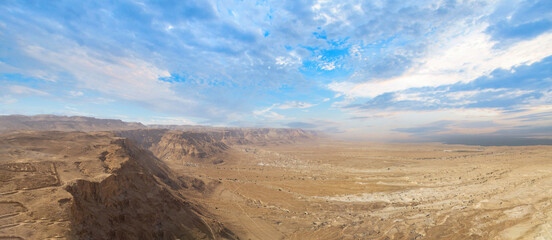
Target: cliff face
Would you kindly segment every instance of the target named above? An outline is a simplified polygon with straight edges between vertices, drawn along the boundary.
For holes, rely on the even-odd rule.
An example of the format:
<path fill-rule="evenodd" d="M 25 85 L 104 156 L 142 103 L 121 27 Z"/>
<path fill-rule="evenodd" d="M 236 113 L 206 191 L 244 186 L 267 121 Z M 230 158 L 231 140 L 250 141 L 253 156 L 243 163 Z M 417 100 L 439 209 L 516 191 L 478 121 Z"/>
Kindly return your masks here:
<path fill-rule="evenodd" d="M 317 138 L 317 132 L 299 129 L 279 128 L 244 128 L 222 127 L 189 126 L 185 125 L 149 125 L 148 127 L 155 129 L 166 129 L 178 131 L 188 132 L 207 133 L 214 138 L 230 145 L 233 144 L 254 144 L 258 145 L 269 144 L 287 144 L 299 141 L 310 140 Z"/>
<path fill-rule="evenodd" d="M 73 204 L 71 208 L 73 225 L 72 234 L 80 239 L 211 239 L 221 237 L 232 238 L 232 233 L 226 229 L 219 223 L 202 215 L 201 208 L 187 201 L 178 191 L 185 185 L 168 170 L 162 163 L 147 152 L 134 146 L 126 140 L 121 139 L 113 142 L 121 148 L 105 154 L 104 162 L 111 175 L 103 180 L 98 182 L 85 180 L 79 180 L 65 189 L 73 195 Z"/>
<path fill-rule="evenodd" d="M 134 130 L 117 132 L 117 135 L 132 140 L 144 148 L 149 150 L 160 159 L 167 161 L 181 161 L 185 159 L 202 158 L 209 158 L 223 153 L 230 147 L 218 139 L 210 133 L 196 132 L 173 131 L 162 129 L 142 129 L 140 130 Z"/>
<path fill-rule="evenodd" d="M 116 134 L 121 137 L 127 138 L 137 143 L 142 147 L 151 151 L 154 155 L 163 160 L 168 161 L 180 161 L 186 159 L 204 159 L 219 156 L 229 149 L 231 145 L 258 144 L 256 145 L 275 144 L 288 144 L 300 141 L 311 140 L 315 138 L 314 133 L 298 129 L 258 129 L 236 128 L 203 128 L 199 129 L 179 130 L 157 129 L 146 129 L 122 131 L 118 131 Z M 221 160 L 214 159 L 214 164 Z"/>
<path fill-rule="evenodd" d="M 28 132 L 0 136 L 0 156 L 4 157 L 0 162 L 0 178 L 1 192 L 0 211 L 6 219 L 0 218 L 0 236 L 11 236 L 32 239 L 42 239 L 58 237 L 65 237 L 71 239 L 235 239 L 234 234 L 227 229 L 202 207 L 201 203 L 188 196 L 199 196 L 206 185 L 201 180 L 186 176 L 178 176 L 150 152 L 139 147 L 129 140 L 116 137 L 110 133 Z M 53 179 L 45 183 L 41 179 Z"/>
<path fill-rule="evenodd" d="M 201 158 L 212 156 L 222 153 L 229 148 L 226 144 L 207 133 L 183 132 L 176 132 L 170 131 L 163 135 L 163 136 L 150 150 L 157 156 L 162 159 L 178 160 L 187 156 Z"/>
<path fill-rule="evenodd" d="M 228 144 L 238 144 L 242 145 L 247 144 L 263 145 L 272 144 L 288 144 L 300 141 L 311 140 L 316 137 L 315 132 L 307 131 L 300 129 L 288 129 L 266 128 L 228 128 L 220 131 L 213 131 L 213 135 L 218 139 Z"/>

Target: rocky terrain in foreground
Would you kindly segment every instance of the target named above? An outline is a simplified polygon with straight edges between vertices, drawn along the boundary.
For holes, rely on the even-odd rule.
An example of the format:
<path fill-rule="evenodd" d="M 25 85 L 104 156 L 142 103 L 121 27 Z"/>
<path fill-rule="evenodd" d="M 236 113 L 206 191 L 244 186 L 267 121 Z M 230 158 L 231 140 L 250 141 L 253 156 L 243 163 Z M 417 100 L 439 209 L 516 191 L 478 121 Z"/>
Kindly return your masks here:
<path fill-rule="evenodd" d="M 7 134 L 0 137 L 0 155 L 3 159 L 0 163 L 0 238 L 28 239 L 66 238 L 75 239 L 234 239 L 234 234 L 215 219 L 200 203 L 189 200 L 185 195 L 198 195 L 200 188 L 204 183 L 197 179 L 177 176 L 161 161 L 148 151 L 138 147 L 130 141 L 105 132 L 91 133 L 78 133 L 49 131 Z"/>

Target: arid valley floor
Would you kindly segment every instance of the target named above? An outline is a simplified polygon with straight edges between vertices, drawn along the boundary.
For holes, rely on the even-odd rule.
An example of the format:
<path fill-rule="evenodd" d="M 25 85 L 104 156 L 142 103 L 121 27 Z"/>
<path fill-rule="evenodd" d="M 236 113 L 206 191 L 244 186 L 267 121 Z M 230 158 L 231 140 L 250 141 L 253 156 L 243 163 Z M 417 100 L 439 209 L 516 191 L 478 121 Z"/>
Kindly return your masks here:
<path fill-rule="evenodd" d="M 213 212 L 229 216 L 229 226 L 235 226 L 236 232 L 244 232 L 248 238 L 266 239 L 271 238 L 304 239 L 487 239 L 552 239 L 552 209 L 551 205 L 552 187 L 551 147 L 489 147 L 485 148 L 441 145 L 369 144 L 325 142 L 312 145 L 261 147 L 241 147 L 244 157 L 248 161 L 215 168 L 204 167 L 188 168 L 189 173 L 195 172 L 204 179 L 213 179 L 222 176 L 222 188 L 215 189 L 215 200 L 211 205 L 217 208 Z"/>
<path fill-rule="evenodd" d="M 145 129 L 85 132 L 65 131 L 32 131 L 28 129 L 3 133 L 0 137 L 0 239 L 552 239 L 552 146 L 490 147 L 435 144 L 406 144 L 345 142 L 313 137 L 301 130 L 219 130 L 183 130 Z"/>

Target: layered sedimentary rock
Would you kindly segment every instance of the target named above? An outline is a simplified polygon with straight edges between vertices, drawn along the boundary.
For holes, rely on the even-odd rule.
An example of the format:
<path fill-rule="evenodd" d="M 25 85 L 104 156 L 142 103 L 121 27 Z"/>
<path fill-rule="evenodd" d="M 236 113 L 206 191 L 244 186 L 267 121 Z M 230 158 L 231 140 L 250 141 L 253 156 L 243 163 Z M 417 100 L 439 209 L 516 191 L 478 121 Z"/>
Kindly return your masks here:
<path fill-rule="evenodd" d="M 158 129 L 145 129 L 122 131 L 115 132 L 119 136 L 124 137 L 134 141 L 142 147 L 151 151 L 154 155 L 163 160 L 170 161 L 179 161 L 191 158 L 209 158 L 221 155 L 232 145 L 257 144 L 255 145 L 276 144 L 287 144 L 299 141 L 311 140 L 316 138 L 313 133 L 299 129 L 271 129 L 223 128 L 219 129 L 215 128 L 202 128 L 198 129 L 180 130 Z M 215 159 L 215 162 L 223 160 Z"/>

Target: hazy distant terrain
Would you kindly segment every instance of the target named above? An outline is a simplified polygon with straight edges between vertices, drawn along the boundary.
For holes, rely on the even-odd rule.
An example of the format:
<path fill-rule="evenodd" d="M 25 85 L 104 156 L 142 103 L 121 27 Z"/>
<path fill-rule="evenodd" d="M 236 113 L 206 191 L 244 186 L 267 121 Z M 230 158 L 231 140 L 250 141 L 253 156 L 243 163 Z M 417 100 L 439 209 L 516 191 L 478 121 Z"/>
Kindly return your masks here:
<path fill-rule="evenodd" d="M 44 130 L 73 131 L 106 131 L 113 130 L 134 129 L 147 128 L 142 123 L 124 122 L 120 120 L 108 119 L 98 119 L 90 117 L 74 116 L 41 115 L 30 116 L 18 115 L 0 115 L 0 132 L 3 132 L 19 130 L 33 130 L 37 131 Z"/>
<path fill-rule="evenodd" d="M 0 239 L 312 239 L 552 239 L 552 146 L 505 147 L 426 144 L 345 142 L 320 137 L 316 133 L 299 129 L 217 128 L 188 126 L 154 127 L 135 123 L 79 117 L 37 116 L 2 116 L 3 133 L 0 137 Z"/>

